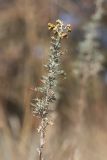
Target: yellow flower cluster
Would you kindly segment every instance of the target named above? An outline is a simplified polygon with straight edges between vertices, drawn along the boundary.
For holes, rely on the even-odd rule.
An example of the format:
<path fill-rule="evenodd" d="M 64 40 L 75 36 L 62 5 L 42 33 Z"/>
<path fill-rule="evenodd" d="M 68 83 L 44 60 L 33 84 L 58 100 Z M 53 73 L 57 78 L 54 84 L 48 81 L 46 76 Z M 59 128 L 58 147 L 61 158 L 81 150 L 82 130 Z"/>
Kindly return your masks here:
<path fill-rule="evenodd" d="M 53 31 L 54 34 L 59 36 L 61 39 L 66 38 L 68 37 L 68 33 L 71 32 L 71 25 L 69 24 L 68 23 L 65 27 L 62 21 L 58 19 L 58 21 L 57 19 L 55 24 L 49 23 L 48 24 L 48 29 L 52 31 Z"/>

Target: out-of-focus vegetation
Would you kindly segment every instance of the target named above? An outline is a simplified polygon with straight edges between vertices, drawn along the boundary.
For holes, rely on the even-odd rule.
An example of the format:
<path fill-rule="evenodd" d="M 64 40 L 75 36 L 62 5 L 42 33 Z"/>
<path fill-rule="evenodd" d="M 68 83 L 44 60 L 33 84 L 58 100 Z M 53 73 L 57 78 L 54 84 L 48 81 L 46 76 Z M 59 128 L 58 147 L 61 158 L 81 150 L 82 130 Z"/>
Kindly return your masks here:
<path fill-rule="evenodd" d="M 63 49 L 64 53 L 62 60 L 62 66 L 67 74 L 67 79 L 65 80 L 60 79 L 60 85 L 58 89 L 59 93 L 59 99 L 56 108 L 56 112 L 51 114 L 54 120 L 54 126 L 47 129 L 47 134 L 45 155 L 47 160 L 54 160 L 52 159 L 61 160 L 107 160 L 107 154 L 106 150 L 107 140 L 107 93 L 106 89 L 107 87 L 107 0 L 59 0 L 44 0 L 46 1 L 38 0 L 0 0 L 0 160 L 30 160 L 37 159 L 36 154 L 36 149 L 38 145 L 38 137 L 36 134 L 36 129 L 40 120 L 32 116 L 30 103 L 32 98 L 36 96 L 30 89 L 41 84 L 40 79 L 41 76 L 44 72 L 43 66 L 46 62 L 48 57 L 50 42 L 50 36 L 47 27 L 48 22 L 53 22 L 57 19 L 63 20 L 65 24 L 70 23 L 72 27 L 72 32 L 68 40 L 63 42 Z"/>

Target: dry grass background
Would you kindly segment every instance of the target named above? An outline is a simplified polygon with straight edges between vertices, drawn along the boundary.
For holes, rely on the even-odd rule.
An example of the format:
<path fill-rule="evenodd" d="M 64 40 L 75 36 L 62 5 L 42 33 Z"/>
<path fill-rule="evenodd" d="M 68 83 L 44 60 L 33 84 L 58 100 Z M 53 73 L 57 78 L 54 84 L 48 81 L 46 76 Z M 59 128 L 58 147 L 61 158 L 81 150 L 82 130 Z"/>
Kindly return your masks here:
<path fill-rule="evenodd" d="M 32 87 L 40 84 L 40 76 L 44 73 L 43 66 L 47 59 L 49 44 L 49 34 L 47 30 L 47 24 L 49 21 L 53 21 L 57 19 L 61 11 L 65 11 L 70 14 L 72 11 L 79 13 L 78 8 L 75 2 L 69 0 L 66 2 L 62 0 L 58 1 L 57 0 L 53 1 L 49 0 L 44 1 L 38 0 L 1 0 L 0 3 L 0 160 L 30 160 L 37 159 L 36 150 L 38 143 L 38 137 L 36 131 L 39 121 L 38 119 L 32 116 L 30 105 L 31 100 L 34 95 L 30 89 Z M 107 154 L 106 150 L 107 142 L 107 110 L 106 85 L 102 77 L 98 75 L 90 78 L 85 82 L 83 78 L 78 78 L 72 75 L 73 67 L 72 65 L 77 58 L 78 54 L 76 54 L 78 45 L 83 39 L 73 37 L 72 34 L 69 40 L 63 44 L 67 50 L 68 54 L 65 54 L 62 60 L 62 65 L 67 74 L 67 80 L 60 80 L 60 85 L 59 89 L 60 97 L 57 103 L 56 112 L 51 114 L 54 120 L 54 126 L 50 126 L 47 130 L 46 144 L 45 153 L 44 153 L 47 160 L 66 160 L 107 160 Z M 78 27 L 83 34 L 82 27 L 91 21 L 90 17 L 93 12 L 87 16 L 83 11 L 82 13 L 83 19 Z M 102 3 L 105 14 L 100 21 L 100 25 L 107 25 L 107 14 L 106 9 L 107 4 L 104 2 Z M 100 53 L 104 52 L 105 60 L 104 66 L 106 67 L 106 55 L 107 51 L 103 48 L 99 48 Z M 81 1 L 80 3 L 85 3 L 85 1 Z M 89 4 L 93 2 L 90 0 Z M 76 37 L 79 37 L 78 33 Z"/>

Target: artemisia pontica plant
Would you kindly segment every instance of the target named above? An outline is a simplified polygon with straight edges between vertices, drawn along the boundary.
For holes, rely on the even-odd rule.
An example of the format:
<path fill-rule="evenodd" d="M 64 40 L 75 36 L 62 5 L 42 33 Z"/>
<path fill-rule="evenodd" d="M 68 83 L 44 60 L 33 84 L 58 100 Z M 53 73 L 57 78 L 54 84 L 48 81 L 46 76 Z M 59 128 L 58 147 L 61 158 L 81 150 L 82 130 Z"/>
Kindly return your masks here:
<path fill-rule="evenodd" d="M 42 86 L 38 87 L 34 89 L 36 92 L 40 92 L 42 96 L 41 97 L 37 97 L 34 99 L 33 100 L 32 107 L 33 105 L 33 114 L 40 117 L 41 118 L 41 122 L 38 128 L 38 133 L 40 133 L 40 145 L 38 149 L 39 155 L 39 160 L 43 160 L 43 151 L 45 136 L 46 129 L 47 125 L 51 124 L 50 119 L 49 121 L 48 116 L 50 109 L 50 104 L 55 102 L 57 100 L 57 96 L 56 90 L 58 82 L 58 76 L 60 75 L 64 75 L 64 71 L 60 69 L 60 58 L 62 54 L 61 49 L 61 42 L 63 39 L 68 37 L 69 32 L 71 32 L 71 27 L 69 24 L 65 26 L 61 20 L 56 20 L 55 24 L 49 23 L 48 24 L 48 28 L 51 32 L 52 33 L 51 40 L 50 53 L 48 61 L 49 62 L 45 65 L 44 66 L 47 70 L 47 75 L 42 77 L 41 82 L 42 80 Z"/>

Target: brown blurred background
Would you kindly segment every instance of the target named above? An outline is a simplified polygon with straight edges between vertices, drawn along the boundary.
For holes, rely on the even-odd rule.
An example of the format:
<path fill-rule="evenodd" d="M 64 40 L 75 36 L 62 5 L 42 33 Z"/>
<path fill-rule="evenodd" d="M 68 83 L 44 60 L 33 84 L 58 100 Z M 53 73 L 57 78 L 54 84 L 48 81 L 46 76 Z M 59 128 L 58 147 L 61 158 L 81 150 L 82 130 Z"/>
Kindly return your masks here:
<path fill-rule="evenodd" d="M 60 84 L 58 88 L 59 98 L 57 102 L 56 111 L 52 115 L 54 122 L 54 126 L 47 128 L 47 134 L 44 154 L 47 160 L 107 160 L 107 154 L 106 150 L 107 144 L 107 69 L 107 0 L 101 0 L 45 0 L 0 0 L 0 160 L 29 160 L 38 159 L 36 150 L 39 138 L 36 129 L 39 124 L 39 120 L 35 117 L 32 116 L 31 107 L 30 105 L 32 98 L 36 96 L 30 88 L 40 85 L 40 78 L 44 71 L 43 64 L 45 64 L 48 58 L 50 42 L 50 34 L 47 27 L 48 22 L 55 22 L 56 19 L 61 19 L 66 24 L 71 24 L 72 28 L 72 32 L 68 39 L 63 41 L 62 48 L 65 54 L 62 58 L 62 67 L 67 74 L 66 80 L 60 79 Z"/>

